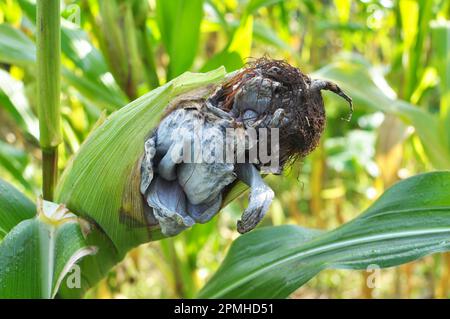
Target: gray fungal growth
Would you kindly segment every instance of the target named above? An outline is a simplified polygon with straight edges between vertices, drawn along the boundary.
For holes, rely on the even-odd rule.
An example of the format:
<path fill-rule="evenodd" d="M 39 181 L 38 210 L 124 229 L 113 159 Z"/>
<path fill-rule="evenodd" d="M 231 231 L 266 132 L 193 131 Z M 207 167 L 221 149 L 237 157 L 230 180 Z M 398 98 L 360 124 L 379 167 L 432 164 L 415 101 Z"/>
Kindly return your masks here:
<path fill-rule="evenodd" d="M 154 217 L 158 220 L 163 234 L 169 236 L 175 235 L 196 223 L 206 223 L 220 210 L 222 199 L 222 190 L 236 179 L 234 163 L 227 163 L 215 157 L 214 149 L 224 145 L 226 130 L 230 122 L 224 121 L 208 110 L 204 103 L 197 101 L 190 101 L 189 103 L 181 105 L 162 120 L 156 131 L 145 143 L 145 153 L 141 168 L 141 193 L 144 194 L 148 205 L 153 208 Z M 210 150 L 209 155 L 213 158 L 206 162 L 201 158 L 196 158 L 193 151 L 187 156 L 181 152 L 188 146 L 193 150 L 196 144 L 201 146 L 202 151 Z M 200 127 L 201 135 L 195 136 Z"/>
<path fill-rule="evenodd" d="M 305 156 L 316 147 L 325 124 L 325 114 L 321 90 L 329 90 L 343 97 L 351 104 L 351 100 L 336 84 L 321 80 L 312 80 L 299 70 L 282 61 L 272 60 L 262 58 L 229 78 L 208 97 L 181 101 L 170 110 L 146 141 L 144 147 L 145 152 L 141 164 L 141 191 L 147 205 L 146 209 L 147 219 L 158 223 L 164 236 L 173 236 L 197 223 L 206 223 L 218 213 L 222 206 L 222 200 L 229 186 L 238 179 L 250 186 L 249 204 L 237 226 L 239 232 L 244 233 L 254 229 L 267 212 L 274 195 L 273 191 L 265 184 L 260 174 L 261 166 L 258 162 L 239 162 L 240 155 L 246 155 L 254 145 L 249 138 L 252 129 L 280 129 L 279 147 L 270 151 L 278 151 L 281 169 L 296 158 Z M 240 139 L 228 139 L 229 130 L 236 132 Z M 243 148 L 236 147 L 238 143 L 244 143 Z M 255 139 L 262 141 L 259 132 Z"/>

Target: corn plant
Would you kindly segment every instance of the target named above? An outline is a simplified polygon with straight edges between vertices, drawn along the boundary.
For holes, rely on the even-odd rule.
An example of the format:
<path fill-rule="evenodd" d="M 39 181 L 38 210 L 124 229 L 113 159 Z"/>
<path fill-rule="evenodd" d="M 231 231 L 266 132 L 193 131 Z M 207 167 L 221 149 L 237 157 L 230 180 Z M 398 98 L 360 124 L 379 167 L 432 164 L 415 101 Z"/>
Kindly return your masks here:
<path fill-rule="evenodd" d="M 90 45 L 82 30 L 59 24 L 59 1 L 37 0 L 37 8 L 28 0 L 19 0 L 22 10 L 36 26 L 36 45 L 21 31 L 5 24 L 0 26 L 0 61 L 31 68 L 37 63 L 37 102 L 40 128 L 25 99 L 12 101 L 12 88 L 24 95 L 23 90 L 7 72 L 0 71 L 1 103 L 33 143 L 39 143 L 42 152 L 43 196 L 34 203 L 10 184 L 0 180 L 0 298 L 29 298 L 82 297 L 88 289 L 95 286 L 135 246 L 166 238 L 159 227 L 143 227 L 141 223 L 144 209 L 139 188 L 139 164 L 144 152 L 143 145 L 164 114 L 180 96 L 218 85 L 231 75 L 226 72 L 239 69 L 250 52 L 252 37 L 264 36 L 252 21 L 259 8 L 282 1 L 249 1 L 238 22 L 228 26 L 215 1 L 208 1 L 218 14 L 219 22 L 230 33 L 226 46 L 200 69 L 208 73 L 184 73 L 193 63 L 197 48 L 203 1 L 157 1 L 157 23 L 162 33 L 161 41 L 170 59 L 166 73 L 167 83 L 161 86 L 155 65 L 145 9 L 140 1 L 103 1 L 98 8 L 101 19 L 88 14 L 91 24 L 104 31 L 98 37 L 103 56 L 91 44 L 88 56 L 82 58 L 75 45 L 80 42 Z M 415 176 L 395 184 L 357 218 L 331 231 L 291 226 L 262 227 L 236 239 L 219 269 L 197 296 L 207 298 L 285 298 L 324 269 L 362 269 L 397 266 L 433 253 L 450 250 L 450 173 L 444 170 L 450 168 L 448 93 L 448 57 L 446 53 L 449 40 L 448 25 L 435 25 L 433 29 L 434 42 L 438 44 L 435 59 L 447 67 L 439 69 L 443 94 L 439 115 L 412 104 L 411 97 L 420 82 L 413 71 L 420 65 L 420 56 L 414 54 L 422 44 L 407 47 L 410 64 L 403 100 L 392 96 L 381 77 L 369 64 L 354 56 L 319 69 L 313 75 L 335 81 L 353 96 L 358 108 L 365 106 L 396 116 L 414 127 L 429 160 L 438 171 Z M 73 146 L 74 154 L 64 169 L 61 178 L 57 179 L 58 147 L 64 135 L 71 135 L 60 112 L 60 72 L 63 85 L 71 86 L 86 99 L 111 113 L 108 117 L 97 114 L 98 120 L 80 148 Z M 25 161 L 22 153 L 12 151 L 8 145 L 0 144 L 0 162 L 8 165 L 23 188 L 32 191 L 32 186 L 20 175 Z M 246 191 L 247 186 L 238 182 L 221 202 L 225 207 Z M 77 66 L 77 70 L 60 65 L 60 52 Z M 173 243 L 167 238 L 161 244 L 166 255 L 173 255 Z M 182 238 L 188 243 L 205 241 L 194 232 Z M 109 69 L 115 81 L 111 84 L 102 80 Z M 425 21 L 431 7 L 421 2 Z M 283 41 L 269 37 L 265 39 L 286 48 Z M 152 90 L 137 99 L 141 86 Z M 190 281 L 189 275 L 175 275 L 176 280 Z M 190 27 L 173 28 L 175 20 Z M 196 292 L 186 290 L 185 295 L 194 297 Z M 83 1 L 87 11 L 93 1 Z M 182 14 L 183 9 L 193 14 Z M 175 41 L 178 36 L 184 41 Z"/>

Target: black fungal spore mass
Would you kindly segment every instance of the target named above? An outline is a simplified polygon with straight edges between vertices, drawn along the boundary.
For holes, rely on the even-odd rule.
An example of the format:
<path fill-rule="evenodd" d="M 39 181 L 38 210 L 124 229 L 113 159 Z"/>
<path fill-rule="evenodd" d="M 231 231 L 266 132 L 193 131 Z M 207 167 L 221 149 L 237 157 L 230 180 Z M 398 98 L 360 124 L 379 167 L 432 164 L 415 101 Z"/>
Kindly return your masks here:
<path fill-rule="evenodd" d="M 162 120 L 156 130 L 146 141 L 144 146 L 145 152 L 141 164 L 141 191 L 147 205 L 147 220 L 151 223 L 159 225 L 163 234 L 167 236 L 175 235 L 196 223 L 206 223 L 220 210 L 225 193 L 231 183 L 240 180 L 250 186 L 249 204 L 238 224 L 238 231 L 242 234 L 253 229 L 265 215 L 274 196 L 273 192 L 264 182 L 260 174 L 261 163 L 238 161 L 240 149 L 246 154 L 254 145 L 249 140 L 250 133 L 266 129 L 270 139 L 272 130 L 277 128 L 279 138 L 277 147 L 270 150 L 277 153 L 280 170 L 295 159 L 304 157 L 317 146 L 325 125 L 325 113 L 321 90 L 329 90 L 341 96 L 351 104 L 351 99 L 334 83 L 322 80 L 313 80 L 296 68 L 283 61 L 261 58 L 229 77 L 208 96 L 201 96 L 182 99 L 173 106 Z M 240 138 L 229 139 L 230 129 Z M 261 142 L 261 135 L 257 132 L 256 141 Z M 201 156 L 195 149 L 200 146 Z M 244 143 L 243 148 L 239 148 L 238 143 Z"/>

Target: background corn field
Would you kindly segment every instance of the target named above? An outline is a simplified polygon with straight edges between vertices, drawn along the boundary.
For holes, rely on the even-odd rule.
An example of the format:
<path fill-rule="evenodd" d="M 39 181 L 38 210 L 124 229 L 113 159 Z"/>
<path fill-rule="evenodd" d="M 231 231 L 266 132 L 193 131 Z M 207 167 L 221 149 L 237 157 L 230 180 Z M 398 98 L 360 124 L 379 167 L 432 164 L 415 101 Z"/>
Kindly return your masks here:
<path fill-rule="evenodd" d="M 59 169 L 63 169 L 100 118 L 186 71 L 209 71 L 224 65 L 229 72 L 240 68 L 253 57 L 267 56 L 285 60 L 313 76 L 329 78 L 339 83 L 355 100 L 355 111 L 351 122 L 343 121 L 349 111 L 345 103 L 325 93 L 328 122 L 320 146 L 308 157 L 292 166 L 282 177 L 271 176 L 266 179 L 277 195 L 262 226 L 294 224 L 311 228 L 332 229 L 355 218 L 392 184 L 415 174 L 450 167 L 450 2 L 445 0 L 333 0 L 319 1 L 297 0 L 80 0 L 62 2 L 62 65 L 61 69 L 62 143 L 59 147 Z M 232 203 L 208 224 L 196 226 L 176 237 L 140 246 L 131 251 L 87 296 L 94 298 L 141 298 L 194 297 L 219 267 L 237 234 L 234 224 L 247 204 L 244 196 Z M 33 0 L 0 0 L 0 176 L 33 199 L 40 193 L 42 160 L 38 142 L 39 132 L 36 107 L 36 8 Z M 326 269 L 293 294 L 292 298 L 450 297 L 450 253 L 438 253 L 393 269 L 381 269 L 375 287 L 367 284 L 375 272 Z"/>

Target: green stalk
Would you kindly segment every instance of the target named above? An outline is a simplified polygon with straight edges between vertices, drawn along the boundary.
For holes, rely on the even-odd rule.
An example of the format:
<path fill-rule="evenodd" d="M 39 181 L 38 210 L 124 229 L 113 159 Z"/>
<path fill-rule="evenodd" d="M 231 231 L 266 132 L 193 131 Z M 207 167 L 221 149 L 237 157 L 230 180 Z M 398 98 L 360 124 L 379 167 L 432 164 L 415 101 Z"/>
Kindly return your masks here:
<path fill-rule="evenodd" d="M 37 0 L 37 104 L 40 128 L 40 144 L 43 156 L 43 195 L 44 199 L 52 201 L 53 197 L 53 192 L 57 178 L 57 168 L 58 152 L 57 148 L 62 139 L 61 135 L 60 116 L 60 64 L 61 46 L 60 23 L 60 0 Z"/>

